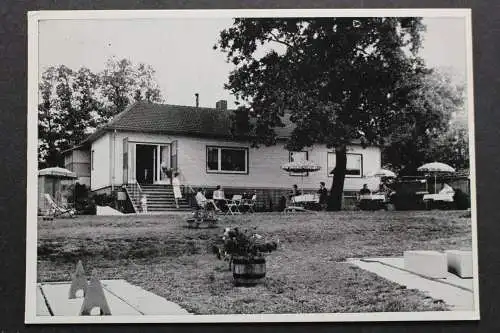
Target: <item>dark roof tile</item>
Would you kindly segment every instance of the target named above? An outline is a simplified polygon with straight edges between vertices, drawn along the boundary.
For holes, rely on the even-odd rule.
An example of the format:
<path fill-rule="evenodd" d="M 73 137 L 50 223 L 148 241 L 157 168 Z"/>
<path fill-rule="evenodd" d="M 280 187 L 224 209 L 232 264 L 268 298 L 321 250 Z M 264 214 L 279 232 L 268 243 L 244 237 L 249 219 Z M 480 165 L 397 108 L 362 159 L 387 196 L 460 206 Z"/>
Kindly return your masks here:
<path fill-rule="evenodd" d="M 231 128 L 231 116 L 234 110 L 219 110 L 212 108 L 148 103 L 146 102 L 137 102 L 118 114 L 109 122 L 89 137 L 86 141 L 91 143 L 107 130 L 136 131 L 150 133 L 182 134 L 186 135 L 216 137 L 221 137 L 228 138 L 232 137 Z M 275 128 L 278 137 L 287 137 L 291 134 L 293 124 L 288 121 L 286 127 Z"/>

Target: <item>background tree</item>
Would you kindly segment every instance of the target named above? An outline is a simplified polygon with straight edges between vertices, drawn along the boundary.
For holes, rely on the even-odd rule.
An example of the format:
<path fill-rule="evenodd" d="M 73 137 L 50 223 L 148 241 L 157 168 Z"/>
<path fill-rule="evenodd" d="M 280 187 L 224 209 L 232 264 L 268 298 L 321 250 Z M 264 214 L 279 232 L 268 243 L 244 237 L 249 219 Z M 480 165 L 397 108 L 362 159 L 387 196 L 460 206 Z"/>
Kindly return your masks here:
<path fill-rule="evenodd" d="M 388 138 L 387 143 L 382 152 L 382 159 L 384 166 L 397 172 L 402 175 L 415 175 L 419 166 L 427 162 L 440 161 L 458 167 L 454 161 L 465 157 L 452 156 L 451 151 L 445 154 L 448 149 L 457 150 L 448 145 L 453 141 L 459 141 L 460 131 L 451 130 L 450 124 L 453 117 L 463 111 L 464 103 L 464 92 L 463 85 L 454 83 L 451 76 L 443 72 L 435 70 L 429 70 L 411 78 L 404 79 L 401 83 L 400 91 L 408 91 L 408 103 L 399 113 L 399 121 L 395 123 Z"/>
<path fill-rule="evenodd" d="M 458 170 L 466 171 L 470 168 L 469 161 L 469 147 L 467 119 L 467 113 L 464 109 L 454 114 L 450 123 L 448 130 L 431 143 L 430 152 L 427 158 L 428 161 L 442 161 L 452 166 Z"/>
<path fill-rule="evenodd" d="M 104 120 L 108 120 L 116 114 L 124 110 L 127 106 L 136 101 L 145 100 L 151 102 L 162 102 L 163 100 L 159 87 L 154 77 L 155 71 L 151 66 L 141 63 L 135 66 L 127 59 L 121 59 L 111 58 L 106 62 L 106 66 L 104 70 L 100 75 L 102 79 L 102 93 L 108 103 L 102 115 Z"/>
<path fill-rule="evenodd" d="M 57 101 L 52 94 L 57 83 L 57 71 L 55 67 L 50 67 L 42 75 L 39 87 L 41 101 L 38 107 L 38 125 L 39 147 L 38 152 L 39 168 L 43 168 L 49 166 L 58 165 L 60 161 L 60 151 L 58 148 L 58 139 L 63 123 L 59 116 L 60 114 L 57 109 Z"/>
<path fill-rule="evenodd" d="M 62 65 L 55 67 L 50 67 L 43 73 L 40 84 L 41 100 L 39 107 L 39 140 L 40 144 L 39 155 L 42 166 L 49 166 L 62 165 L 61 152 L 81 142 L 84 138 L 96 125 L 95 118 L 102 106 L 98 99 L 99 78 L 89 70 L 85 68 L 76 71 Z"/>
<path fill-rule="evenodd" d="M 296 126 L 287 145 L 288 150 L 297 150 L 315 144 L 324 144 L 336 152 L 336 163 L 328 207 L 333 210 L 340 210 L 345 177 L 348 145 L 358 141 L 365 145 L 383 143 L 409 101 L 408 90 L 400 89 L 403 79 L 419 75 L 423 67 L 422 61 L 416 56 L 421 43 L 421 32 L 425 30 L 420 18 L 239 18 L 234 20 L 233 26 L 221 32 L 219 42 L 213 47 L 221 49 L 236 68 L 231 73 L 226 87 L 241 101 L 255 120 L 254 144 L 271 145 L 277 143 L 274 128 L 284 125 L 281 120 L 285 112 L 290 112 L 290 119 Z M 265 56 L 257 56 L 264 50 Z"/>
<path fill-rule="evenodd" d="M 154 102 L 163 102 L 160 91 L 154 77 L 155 73 L 151 66 L 143 64 L 134 65 L 126 59 L 119 60 L 111 59 L 107 63 L 104 71 L 97 74 L 83 67 L 75 71 L 63 65 L 50 67 L 43 72 L 39 85 L 40 97 L 40 103 L 38 108 L 39 118 L 39 167 L 63 165 L 61 152 L 72 147 L 80 142 L 99 125 L 107 121 L 117 113 L 123 111 L 131 102 L 143 100 Z"/>

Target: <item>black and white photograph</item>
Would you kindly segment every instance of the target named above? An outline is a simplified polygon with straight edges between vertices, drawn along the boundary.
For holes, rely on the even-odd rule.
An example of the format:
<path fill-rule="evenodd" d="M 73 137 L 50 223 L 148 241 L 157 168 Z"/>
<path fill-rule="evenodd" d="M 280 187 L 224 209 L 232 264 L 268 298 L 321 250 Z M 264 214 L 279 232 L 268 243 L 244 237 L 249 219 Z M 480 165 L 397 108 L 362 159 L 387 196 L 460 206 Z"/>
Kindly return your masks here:
<path fill-rule="evenodd" d="M 469 9 L 314 9 L 308 10 L 213 10 L 41 11 L 28 13 L 28 119 L 26 323 L 122 323 L 422 321 L 479 320 L 479 299 L 475 173 L 471 14 Z"/>

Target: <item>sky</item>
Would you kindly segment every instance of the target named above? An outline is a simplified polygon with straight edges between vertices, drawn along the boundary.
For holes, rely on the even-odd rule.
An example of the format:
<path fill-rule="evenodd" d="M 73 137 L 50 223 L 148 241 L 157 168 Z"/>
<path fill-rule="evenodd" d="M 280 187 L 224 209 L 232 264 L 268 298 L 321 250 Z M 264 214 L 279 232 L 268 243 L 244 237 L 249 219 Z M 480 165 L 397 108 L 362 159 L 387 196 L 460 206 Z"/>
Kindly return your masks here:
<path fill-rule="evenodd" d="M 227 63 L 224 54 L 212 48 L 218 38 L 220 31 L 230 26 L 233 20 L 225 18 L 184 18 L 152 19 L 109 20 L 51 20 L 39 21 L 39 62 L 40 72 L 49 66 L 62 65 L 77 69 L 83 66 L 97 72 L 102 70 L 107 59 L 112 57 L 127 58 L 135 64 L 141 62 L 151 65 L 156 71 L 156 77 L 163 96 L 168 104 L 194 105 L 195 101 L 194 93 L 199 93 L 200 106 L 215 107 L 216 100 L 227 99 L 229 108 L 234 108 L 234 97 L 222 87 L 234 66 Z M 466 37 L 465 18 L 436 18 L 424 18 L 427 29 L 424 39 L 421 55 L 429 67 L 443 67 L 462 78 L 466 76 Z"/>

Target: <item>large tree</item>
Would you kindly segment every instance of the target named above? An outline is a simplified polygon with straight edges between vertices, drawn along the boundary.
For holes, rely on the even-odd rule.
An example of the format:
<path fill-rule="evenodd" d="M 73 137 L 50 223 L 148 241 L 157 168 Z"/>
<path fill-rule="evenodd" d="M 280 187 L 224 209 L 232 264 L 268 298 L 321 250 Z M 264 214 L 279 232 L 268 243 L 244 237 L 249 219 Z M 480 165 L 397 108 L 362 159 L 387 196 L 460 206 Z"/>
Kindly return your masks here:
<path fill-rule="evenodd" d="M 448 163 L 461 168 L 464 163 L 455 163 L 464 156 L 453 156 L 452 150 L 456 150 L 456 147 L 452 147 L 453 143 L 461 144 L 463 132 L 460 122 L 452 121 L 459 114 L 464 113 L 464 85 L 455 83 L 450 75 L 438 70 L 430 70 L 410 79 L 403 80 L 401 84 L 408 92 L 408 103 L 400 112 L 399 121 L 394 124 L 383 151 L 382 159 L 385 166 L 398 172 L 402 175 L 415 175 L 419 166 L 426 162 L 437 161 Z"/>
<path fill-rule="evenodd" d="M 105 68 L 101 74 L 102 82 L 102 90 L 103 96 L 108 100 L 108 106 L 103 117 L 107 120 L 116 114 L 124 110 L 127 106 L 136 101 L 145 100 L 151 102 L 162 102 L 163 100 L 159 87 L 155 79 L 155 71 L 151 66 L 141 63 L 134 65 L 129 59 L 121 59 L 111 58 L 106 63 Z"/>
<path fill-rule="evenodd" d="M 49 67 L 42 75 L 40 86 L 41 100 L 39 107 L 39 159 L 42 167 L 47 166 L 62 165 L 60 153 L 83 140 L 86 134 L 96 126 L 95 116 L 102 108 L 98 98 L 99 78 L 89 70 L 84 67 L 76 71 L 62 65 L 55 67 Z"/>
<path fill-rule="evenodd" d="M 424 65 L 417 55 L 421 42 L 421 32 L 425 30 L 420 18 L 365 18 L 239 18 L 234 20 L 233 26 L 221 32 L 219 41 L 215 47 L 226 53 L 228 61 L 237 67 L 231 72 L 226 88 L 231 91 L 255 119 L 254 143 L 270 145 L 277 143 L 274 128 L 283 126 L 282 118 L 287 111 L 295 127 L 286 147 L 290 150 L 297 150 L 315 144 L 324 144 L 336 152 L 336 163 L 328 207 L 333 210 L 340 210 L 345 177 L 348 145 L 357 142 L 367 144 L 383 144 L 409 100 L 408 91 L 401 84 L 402 80 L 418 76 Z"/>
<path fill-rule="evenodd" d="M 155 79 L 155 72 L 151 66 L 143 64 L 134 65 L 128 60 L 124 59 L 120 60 L 110 59 L 101 73 L 95 73 L 85 67 L 75 70 L 63 65 L 49 67 L 42 74 L 39 87 L 40 95 L 40 101 L 38 109 L 39 117 L 39 167 L 63 165 L 61 152 L 79 143 L 99 125 L 107 121 L 116 114 L 124 110 L 127 106 L 136 101 L 144 100 L 152 102 L 161 102 L 163 99 Z"/>

